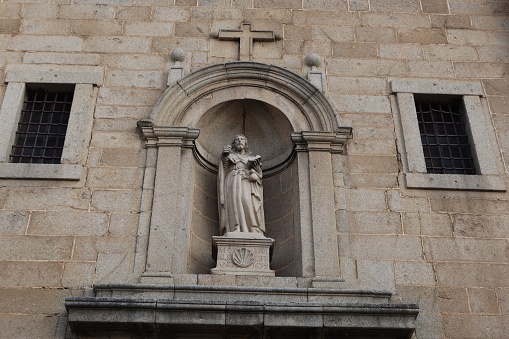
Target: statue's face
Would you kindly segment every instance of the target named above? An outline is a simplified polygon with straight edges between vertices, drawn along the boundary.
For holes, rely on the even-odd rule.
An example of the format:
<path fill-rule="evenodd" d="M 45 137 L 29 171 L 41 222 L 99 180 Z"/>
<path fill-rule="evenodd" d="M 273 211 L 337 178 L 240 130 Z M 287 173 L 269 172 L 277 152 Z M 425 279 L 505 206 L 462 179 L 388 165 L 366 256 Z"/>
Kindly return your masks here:
<path fill-rule="evenodd" d="M 234 140 L 235 149 L 238 151 L 240 151 L 246 148 L 247 142 L 246 138 L 244 136 L 240 135 L 238 136 L 236 136 Z"/>

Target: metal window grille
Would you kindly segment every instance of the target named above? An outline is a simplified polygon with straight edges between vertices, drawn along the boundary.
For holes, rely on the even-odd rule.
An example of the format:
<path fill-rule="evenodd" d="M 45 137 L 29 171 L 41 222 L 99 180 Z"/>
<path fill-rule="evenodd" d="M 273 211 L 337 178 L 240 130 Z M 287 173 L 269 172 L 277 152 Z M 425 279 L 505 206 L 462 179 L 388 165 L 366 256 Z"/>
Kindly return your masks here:
<path fill-rule="evenodd" d="M 465 125 L 464 118 L 461 108 L 461 99 L 438 101 L 440 100 L 421 100 L 416 98 L 415 102 L 426 166 L 428 173 L 441 174 L 476 174 L 476 170 Z"/>
<path fill-rule="evenodd" d="M 73 97 L 74 90 L 56 91 L 38 88 L 36 89 L 27 88 L 26 97 L 17 130 L 15 139 L 10 158 L 12 163 L 35 163 L 58 164 L 60 163 Z"/>

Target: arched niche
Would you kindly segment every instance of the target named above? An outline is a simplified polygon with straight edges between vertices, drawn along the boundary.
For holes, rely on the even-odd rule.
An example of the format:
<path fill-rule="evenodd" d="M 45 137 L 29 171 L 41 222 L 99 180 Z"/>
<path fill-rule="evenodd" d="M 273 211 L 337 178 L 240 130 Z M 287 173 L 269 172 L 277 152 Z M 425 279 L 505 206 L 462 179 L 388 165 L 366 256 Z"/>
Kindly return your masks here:
<path fill-rule="evenodd" d="M 156 105 L 149 120 L 140 121 L 139 126 L 146 140 L 147 152 L 147 163 L 142 201 L 148 208 L 144 216 L 140 217 L 139 234 L 135 269 L 142 274 L 142 282 L 167 282 L 174 274 L 207 273 L 210 267 L 210 237 L 217 234 L 217 214 L 215 196 L 215 168 L 220 148 L 238 133 L 246 133 L 253 151 L 264 155 L 264 189 L 268 192 L 267 201 L 273 196 L 280 200 L 272 201 L 269 209 L 279 212 L 292 211 L 289 215 L 272 216 L 281 222 L 277 229 L 286 231 L 275 236 L 268 230 L 268 236 L 284 238 L 292 253 L 285 275 L 312 277 L 339 277 L 339 258 L 336 234 L 331 154 L 344 152 L 346 141 L 350 134 L 350 128 L 339 126 L 333 107 L 324 95 L 306 80 L 294 73 L 276 66 L 250 62 L 236 62 L 211 66 L 190 74 L 165 91 Z M 289 189 L 275 193 L 275 187 L 283 185 Z M 285 263 L 275 260 L 284 271 Z"/>

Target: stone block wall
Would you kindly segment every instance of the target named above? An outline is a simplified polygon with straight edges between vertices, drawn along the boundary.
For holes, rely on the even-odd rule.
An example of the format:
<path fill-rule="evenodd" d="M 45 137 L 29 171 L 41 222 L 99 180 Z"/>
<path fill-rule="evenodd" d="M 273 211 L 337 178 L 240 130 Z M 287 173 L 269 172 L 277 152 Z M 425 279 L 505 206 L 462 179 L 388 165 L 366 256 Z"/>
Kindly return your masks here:
<path fill-rule="evenodd" d="M 152 108 L 165 89 L 168 68 L 174 63 L 167 56 L 174 48 L 182 48 L 187 55 L 182 64 L 187 74 L 212 64 L 237 60 L 238 42 L 212 40 L 209 33 L 228 28 L 238 28 L 243 19 L 251 21 L 253 30 L 274 30 L 283 40 L 254 43 L 252 60 L 280 66 L 305 76 L 309 70 L 303 59 L 310 53 L 317 53 L 325 61 L 317 68 L 326 75 L 325 93 L 335 105 L 341 125 L 353 126 L 353 137 L 349 142 L 347 155 L 333 155 L 337 232 L 341 264 L 347 287 L 393 291 L 393 302 L 418 303 L 421 308 L 415 338 L 504 338 L 509 330 L 509 194 L 502 192 L 407 189 L 402 175 L 401 151 L 396 140 L 395 108 L 389 84 L 392 79 L 465 80 L 482 83 L 484 110 L 490 115 L 489 126 L 494 132 L 500 171 L 509 186 L 509 3 L 504 0 L 290 0 L 0 0 L 0 100 L 6 91 L 5 74 L 9 66 L 23 64 L 43 68 L 63 66 L 100 66 L 104 71 L 104 82 L 100 84 L 94 110 L 93 129 L 81 180 L 73 181 L 0 179 L 0 327 L 7 338 L 63 338 L 66 330 L 64 297 L 86 295 L 93 283 L 132 282 L 138 220 L 150 207 L 141 203 L 146 152 L 136 126 L 137 120 L 149 117 Z M 244 277 L 234 279 L 192 274 L 178 278 L 184 284 L 249 284 L 254 282 Z M 297 279 L 279 278 L 281 287 L 299 286 Z"/>

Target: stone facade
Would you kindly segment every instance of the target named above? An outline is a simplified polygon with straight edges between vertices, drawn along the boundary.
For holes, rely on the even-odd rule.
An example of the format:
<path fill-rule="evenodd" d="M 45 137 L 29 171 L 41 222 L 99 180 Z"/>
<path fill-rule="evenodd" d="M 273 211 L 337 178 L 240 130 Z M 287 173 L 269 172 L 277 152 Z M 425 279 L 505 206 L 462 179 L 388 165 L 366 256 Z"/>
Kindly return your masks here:
<path fill-rule="evenodd" d="M 419 306 L 414 338 L 505 338 L 509 330 L 509 197 L 507 191 L 509 167 L 509 4 L 502 0 L 340 0 L 336 1 L 298 0 L 84 0 L 52 1 L 0 0 L 0 151 L 0 327 L 7 338 L 74 338 L 68 325 L 65 298 L 72 309 L 75 298 L 140 296 L 140 283 L 170 285 L 161 294 L 203 289 L 208 298 L 217 291 L 234 294 L 240 289 L 266 288 L 279 302 L 365 302 L 365 294 L 356 299 L 343 299 L 355 291 L 370 291 L 399 310 L 412 303 Z M 215 175 L 206 155 L 197 160 L 192 150 L 196 144 L 202 156 L 210 153 L 206 147 L 223 141 L 209 131 L 221 130 L 214 118 L 226 119 L 219 112 L 237 112 L 243 105 L 251 110 L 255 120 L 276 122 L 260 127 L 273 129 L 259 152 L 276 143 L 282 147 L 271 155 L 274 165 L 264 182 L 268 236 L 276 240 L 272 259 L 276 277 L 212 275 L 212 236 L 218 235 Z M 467 96 L 469 119 L 475 119 L 474 146 L 479 155 L 481 173 L 473 178 L 430 177 L 418 172 L 419 156 L 412 152 L 417 141 L 410 138 L 404 100 L 419 92 Z M 80 94 L 73 106 L 81 112 L 70 126 L 63 164 L 43 168 L 7 163 L 17 111 L 25 83 L 76 83 Z M 232 75 L 239 59 L 239 41 L 216 39 L 219 30 L 238 30 L 246 20 L 255 31 L 273 31 L 274 40 L 254 42 L 250 53 L 259 77 L 242 75 L 243 85 L 238 87 Z M 333 297 L 309 298 L 315 289 L 320 296 L 329 288 Z M 227 79 L 197 78 L 192 74 L 222 75 Z M 184 50 L 185 58 L 168 57 L 177 48 Z M 323 62 L 305 62 L 310 53 L 316 53 Z M 309 180 L 309 192 L 302 189 L 303 180 Z M 148 291 L 142 297 L 154 298 L 155 292 Z"/>

